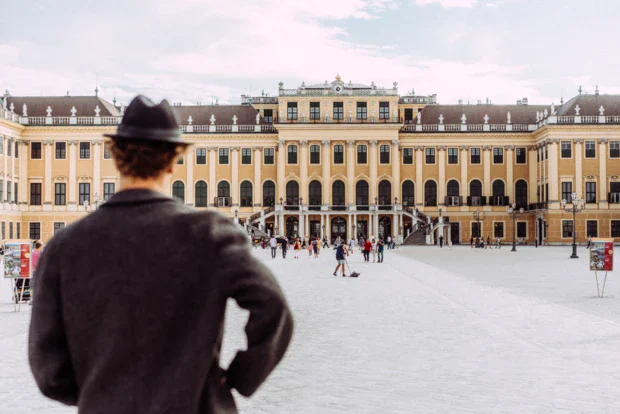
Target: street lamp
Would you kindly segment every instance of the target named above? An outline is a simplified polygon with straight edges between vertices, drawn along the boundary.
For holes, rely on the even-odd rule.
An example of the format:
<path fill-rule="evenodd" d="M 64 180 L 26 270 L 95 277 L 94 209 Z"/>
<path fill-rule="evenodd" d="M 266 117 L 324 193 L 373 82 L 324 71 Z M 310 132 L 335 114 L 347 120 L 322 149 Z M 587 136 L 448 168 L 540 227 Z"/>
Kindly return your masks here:
<path fill-rule="evenodd" d="M 513 236 L 512 247 L 511 251 L 515 252 L 516 250 L 516 223 L 515 219 L 517 214 L 522 214 L 524 211 L 523 207 L 516 211 L 516 203 L 513 202 L 512 204 L 507 207 L 507 211 L 508 215 L 512 218 L 513 224 Z"/>
<path fill-rule="evenodd" d="M 571 195 L 571 200 L 562 199 L 561 204 L 562 208 L 569 213 L 573 213 L 572 228 L 573 237 L 572 250 L 572 254 L 569 258 L 578 258 L 577 252 L 576 239 L 576 213 L 580 212 L 584 207 L 584 199 L 577 199 L 577 193 L 573 192 Z"/>

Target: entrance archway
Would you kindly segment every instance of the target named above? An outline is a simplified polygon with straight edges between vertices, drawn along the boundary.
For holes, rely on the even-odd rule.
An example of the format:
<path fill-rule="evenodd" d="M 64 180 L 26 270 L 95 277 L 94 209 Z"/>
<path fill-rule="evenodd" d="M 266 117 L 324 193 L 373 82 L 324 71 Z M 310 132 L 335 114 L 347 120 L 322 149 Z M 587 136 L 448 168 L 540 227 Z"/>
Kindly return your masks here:
<path fill-rule="evenodd" d="M 342 217 L 334 217 L 331 221 L 331 242 L 334 243 L 337 237 L 340 236 L 341 240 L 347 240 L 347 224 L 346 220 Z"/>
<path fill-rule="evenodd" d="M 392 234 L 392 222 L 390 218 L 384 216 L 379 219 L 379 238 L 387 239 L 387 236 L 391 236 Z"/>
<path fill-rule="evenodd" d="M 298 237 L 299 223 L 299 221 L 297 217 L 291 216 L 293 217 L 289 217 L 286 221 L 286 237 Z"/>

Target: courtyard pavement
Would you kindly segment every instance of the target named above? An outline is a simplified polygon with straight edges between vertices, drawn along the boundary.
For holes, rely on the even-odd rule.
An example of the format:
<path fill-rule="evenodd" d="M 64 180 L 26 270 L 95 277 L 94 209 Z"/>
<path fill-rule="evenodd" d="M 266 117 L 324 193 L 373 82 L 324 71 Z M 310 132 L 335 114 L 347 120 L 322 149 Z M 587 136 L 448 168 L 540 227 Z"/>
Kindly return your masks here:
<path fill-rule="evenodd" d="M 364 264 L 357 250 L 348 261 L 362 275 L 356 279 L 331 276 L 335 263 L 333 250 L 324 250 L 319 259 L 308 258 L 306 252 L 296 261 L 290 251 L 286 258 L 271 259 L 268 250 L 255 252 L 276 274 L 293 310 L 296 326 L 293 342 L 281 364 L 251 399 L 236 396 L 241 413 L 338 413 L 555 412 L 620 412 L 620 298 L 620 284 L 611 272 L 604 299 L 597 299 L 594 276 L 587 270 L 586 250 L 580 248 L 581 259 L 569 260 L 570 247 L 520 247 L 517 253 L 504 246 L 501 250 L 424 247 L 405 247 L 385 253 L 385 263 Z M 27 366 L 26 347 L 29 306 L 22 307 L 22 313 L 13 313 L 7 281 L 0 279 L 0 413 L 75 413 L 76 409 L 61 406 L 40 396 Z M 231 301 L 226 326 L 222 365 L 226 367 L 238 348 L 246 347 L 243 327 L 248 315 Z M 615 267 L 620 273 L 620 263 L 616 258 Z"/>

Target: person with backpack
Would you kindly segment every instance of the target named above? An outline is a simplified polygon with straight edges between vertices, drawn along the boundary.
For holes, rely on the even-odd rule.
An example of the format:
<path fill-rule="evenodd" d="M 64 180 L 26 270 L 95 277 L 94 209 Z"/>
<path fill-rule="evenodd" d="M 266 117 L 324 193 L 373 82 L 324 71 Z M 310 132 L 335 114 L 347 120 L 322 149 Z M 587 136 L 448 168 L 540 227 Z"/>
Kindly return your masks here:
<path fill-rule="evenodd" d="M 338 270 L 341 266 L 342 270 L 342 277 L 347 277 L 345 270 L 345 266 L 346 262 L 345 255 L 349 255 L 347 247 L 344 241 L 337 246 L 336 251 L 336 255 L 337 265 L 333 274 L 333 276 L 337 276 Z"/>

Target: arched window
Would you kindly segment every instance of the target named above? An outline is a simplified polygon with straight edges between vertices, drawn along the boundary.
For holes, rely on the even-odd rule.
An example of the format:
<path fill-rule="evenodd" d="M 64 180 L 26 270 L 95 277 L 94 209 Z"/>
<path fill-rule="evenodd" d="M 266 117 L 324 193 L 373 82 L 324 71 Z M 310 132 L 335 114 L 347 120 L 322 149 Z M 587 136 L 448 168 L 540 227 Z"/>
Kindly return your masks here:
<path fill-rule="evenodd" d="M 391 206 L 392 203 L 391 198 L 391 184 L 388 180 L 383 180 L 379 183 L 378 190 L 378 206 Z"/>
<path fill-rule="evenodd" d="M 468 206 L 481 206 L 486 205 L 485 200 L 482 196 L 482 183 L 478 180 L 472 180 L 470 183 L 470 190 L 468 200 Z"/>
<path fill-rule="evenodd" d="M 321 183 L 317 180 L 312 180 L 309 185 L 309 198 L 308 202 L 309 206 L 315 206 L 310 208 L 317 209 L 322 203 L 322 187 Z"/>
<path fill-rule="evenodd" d="M 345 205 L 345 187 L 344 183 L 340 180 L 335 180 L 332 185 L 332 205 L 341 206 Z"/>
<path fill-rule="evenodd" d="M 412 180 L 406 180 L 402 185 L 402 202 L 403 206 L 407 206 L 414 207 L 415 205 L 415 186 Z"/>
<path fill-rule="evenodd" d="M 207 207 L 207 184 L 206 182 L 201 180 L 201 181 L 196 182 L 195 187 L 195 207 Z"/>
<path fill-rule="evenodd" d="M 253 201 L 253 186 L 250 181 L 244 180 L 240 185 L 240 207 L 252 207 Z"/>
<path fill-rule="evenodd" d="M 459 185 L 458 181 L 454 180 L 450 180 L 447 184 L 447 195 L 450 196 L 459 196 L 460 194 L 459 189 Z"/>
<path fill-rule="evenodd" d="M 185 186 L 183 182 L 181 181 L 175 181 L 173 184 L 172 188 L 172 192 L 173 196 L 179 199 L 180 201 L 185 202 Z"/>
<path fill-rule="evenodd" d="M 363 180 L 361 180 L 356 183 L 356 204 L 358 207 L 358 209 L 368 209 L 369 203 L 369 186 L 367 182 Z"/>
<path fill-rule="evenodd" d="M 492 187 L 492 192 L 491 205 L 496 206 L 502 206 L 507 205 L 508 202 L 505 196 L 505 187 L 504 182 L 498 179 L 493 182 Z"/>
<path fill-rule="evenodd" d="M 298 205 L 299 203 L 299 186 L 297 182 L 295 181 L 289 181 L 286 185 L 286 204 L 289 205 Z"/>
<path fill-rule="evenodd" d="M 425 183 L 424 188 L 425 206 L 437 206 L 437 185 L 435 181 L 430 180 Z"/>
<path fill-rule="evenodd" d="M 515 201 L 517 209 L 522 208 L 527 208 L 527 182 L 524 180 L 518 180 L 515 184 Z"/>
<path fill-rule="evenodd" d="M 272 181 L 265 181 L 263 185 L 263 206 L 266 207 L 273 207 L 275 204 L 275 183 Z"/>
<path fill-rule="evenodd" d="M 229 183 L 225 181 L 221 181 L 218 185 L 217 206 L 220 207 L 231 207 L 230 192 L 230 187 Z"/>

